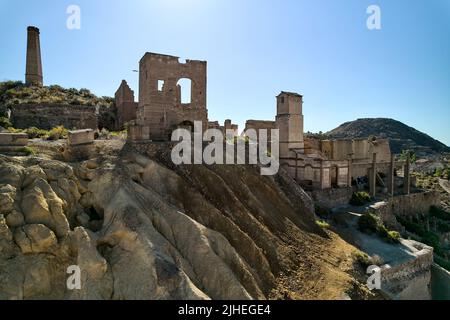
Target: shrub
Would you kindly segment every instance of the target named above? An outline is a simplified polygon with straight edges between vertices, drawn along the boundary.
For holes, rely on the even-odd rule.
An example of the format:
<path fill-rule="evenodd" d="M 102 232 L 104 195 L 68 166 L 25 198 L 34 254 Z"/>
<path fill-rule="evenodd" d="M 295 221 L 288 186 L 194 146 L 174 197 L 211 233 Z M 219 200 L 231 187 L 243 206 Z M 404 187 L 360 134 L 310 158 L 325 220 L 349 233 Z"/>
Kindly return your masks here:
<path fill-rule="evenodd" d="M 365 213 L 359 217 L 358 222 L 358 227 L 362 232 L 371 233 L 375 233 L 389 243 L 398 243 L 400 240 L 400 234 L 395 231 L 389 231 L 383 224 L 378 217 L 373 214 L 369 213 Z"/>
<path fill-rule="evenodd" d="M 0 127 L 2 127 L 6 129 L 10 128 L 11 126 L 12 128 L 12 125 L 9 119 L 5 117 L 0 117 Z"/>
<path fill-rule="evenodd" d="M 392 243 L 396 243 L 400 242 L 400 233 L 396 231 L 388 231 L 387 237 L 386 238 L 388 242 Z"/>
<path fill-rule="evenodd" d="M 23 130 L 21 129 L 16 129 L 12 127 L 10 127 L 6 130 L 8 130 L 8 132 L 13 133 L 23 133 Z"/>
<path fill-rule="evenodd" d="M 45 137 L 49 135 L 49 132 L 45 130 L 34 127 L 32 127 L 25 130 L 25 133 L 28 134 L 29 139 L 41 138 Z"/>
<path fill-rule="evenodd" d="M 365 268 L 373 264 L 372 263 L 370 258 L 366 253 L 359 251 L 354 251 L 352 254 L 354 260 L 355 260 L 361 265 Z"/>
<path fill-rule="evenodd" d="M 430 207 L 430 214 L 431 216 L 442 220 L 449 221 L 450 221 L 450 213 L 434 205 Z"/>
<path fill-rule="evenodd" d="M 402 151 L 399 158 L 403 161 L 407 161 L 406 160 L 409 153 L 411 163 L 415 163 L 417 159 L 417 157 L 414 151 L 410 150 L 402 150 Z"/>
<path fill-rule="evenodd" d="M 56 140 L 66 138 L 68 133 L 68 130 L 63 127 L 65 126 L 59 126 L 52 128 L 49 133 L 48 140 Z"/>
<path fill-rule="evenodd" d="M 374 215 L 370 213 L 366 213 L 362 215 L 361 215 L 358 220 L 358 228 L 363 232 L 377 232 L 378 228 L 378 218 Z"/>
<path fill-rule="evenodd" d="M 373 255 L 372 257 L 365 253 L 360 251 L 354 251 L 352 252 L 352 256 L 354 260 L 355 260 L 366 269 L 368 266 L 375 265 L 380 266 L 384 264 L 384 263 L 383 259 L 379 256 L 377 255 Z"/>
<path fill-rule="evenodd" d="M 330 228 L 330 224 L 323 220 L 316 220 L 316 224 L 320 227 L 325 229 L 329 229 Z"/>
<path fill-rule="evenodd" d="M 36 154 L 35 150 L 31 147 L 26 146 L 22 148 L 21 151 L 25 153 L 26 153 L 27 156 L 34 155 Z"/>
<path fill-rule="evenodd" d="M 355 192 L 353 193 L 349 203 L 352 205 L 357 206 L 361 206 L 370 202 L 371 201 L 371 197 L 370 196 L 367 192 L 363 191 L 358 191 L 360 192 Z"/>
<path fill-rule="evenodd" d="M 436 168 L 434 175 L 434 177 L 441 177 L 443 173 L 443 172 L 442 168 Z"/>

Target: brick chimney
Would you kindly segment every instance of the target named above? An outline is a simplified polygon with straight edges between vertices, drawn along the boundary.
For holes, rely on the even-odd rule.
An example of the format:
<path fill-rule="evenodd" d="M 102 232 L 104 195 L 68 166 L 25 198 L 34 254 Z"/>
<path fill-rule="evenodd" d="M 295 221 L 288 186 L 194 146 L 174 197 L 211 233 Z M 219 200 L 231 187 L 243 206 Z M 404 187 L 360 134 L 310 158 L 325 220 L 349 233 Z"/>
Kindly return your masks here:
<path fill-rule="evenodd" d="M 25 83 L 28 85 L 43 86 L 43 77 L 41 60 L 40 43 L 40 33 L 38 28 L 31 26 L 27 27 L 27 47 L 26 66 Z"/>

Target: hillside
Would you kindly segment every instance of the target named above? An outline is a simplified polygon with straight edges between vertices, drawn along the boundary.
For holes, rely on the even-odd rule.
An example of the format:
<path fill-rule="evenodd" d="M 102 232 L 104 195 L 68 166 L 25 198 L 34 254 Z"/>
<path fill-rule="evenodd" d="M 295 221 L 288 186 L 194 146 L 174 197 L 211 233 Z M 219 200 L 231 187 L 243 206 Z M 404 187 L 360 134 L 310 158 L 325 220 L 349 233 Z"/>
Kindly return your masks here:
<path fill-rule="evenodd" d="M 366 138 L 370 136 L 374 136 L 378 138 L 389 138 L 391 148 L 394 153 L 401 153 L 402 150 L 408 149 L 413 150 L 419 155 L 428 155 L 446 152 L 450 152 L 450 148 L 444 144 L 426 134 L 395 120 L 387 118 L 366 118 L 344 123 L 338 127 L 326 133 L 328 137 L 333 139 L 346 138 Z"/>
<path fill-rule="evenodd" d="M 52 104 L 91 105 L 89 106 L 109 107 L 113 104 L 114 99 L 110 97 L 98 97 L 90 92 L 88 89 L 79 89 L 71 88 L 67 89 L 57 85 L 38 87 L 34 87 L 26 86 L 22 81 L 8 81 L 4 82 L 0 82 L 0 110 L 18 104 L 35 104 L 39 103 Z"/>
<path fill-rule="evenodd" d="M 331 232 L 323 230 L 315 224 L 312 200 L 283 172 L 274 177 L 261 176 L 256 166 L 172 166 L 169 152 L 164 147 L 154 152 L 139 152 L 121 144 L 111 151 L 111 142 L 106 141 L 98 144 L 98 158 L 78 163 L 68 163 L 49 158 L 59 147 L 49 142 L 40 142 L 46 145 L 36 156 L 15 158 L 0 156 L 0 285 L 0 299 L 248 299 L 252 298 L 317 299 L 367 298 L 371 296 L 363 282 L 356 281 L 352 255 L 356 249 Z M 75 264 L 83 270 L 81 290 L 69 291 L 66 287 L 66 267 Z M 48 153 L 49 148 L 55 148 L 54 152 Z"/>
<path fill-rule="evenodd" d="M 98 107 L 99 113 L 99 126 L 111 130 L 115 130 L 116 109 L 115 107 L 114 98 L 105 96 L 99 97 L 94 94 L 88 89 L 64 88 L 58 85 L 45 86 L 41 87 L 34 87 L 26 86 L 22 81 L 6 81 L 0 83 L 0 118 L 6 116 L 7 109 L 16 106 L 14 105 L 35 104 L 57 105 L 59 104 L 85 106 L 94 106 Z"/>

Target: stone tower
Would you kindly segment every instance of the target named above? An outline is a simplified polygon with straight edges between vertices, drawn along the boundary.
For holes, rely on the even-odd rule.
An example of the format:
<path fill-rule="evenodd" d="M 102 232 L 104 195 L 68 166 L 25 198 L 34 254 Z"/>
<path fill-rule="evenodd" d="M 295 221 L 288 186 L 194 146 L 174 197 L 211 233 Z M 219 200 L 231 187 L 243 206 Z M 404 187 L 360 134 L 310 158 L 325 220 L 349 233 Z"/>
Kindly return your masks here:
<path fill-rule="evenodd" d="M 25 83 L 28 85 L 43 86 L 43 77 L 41 60 L 40 43 L 40 33 L 38 28 L 31 26 L 27 27 L 27 49 L 26 66 Z"/>
<path fill-rule="evenodd" d="M 280 150 L 280 157 L 286 157 L 293 156 L 290 151 L 295 150 L 303 154 L 304 150 L 303 122 L 302 105 L 302 96 L 296 93 L 282 92 L 277 97 L 277 108 L 276 125 L 279 130 Z"/>

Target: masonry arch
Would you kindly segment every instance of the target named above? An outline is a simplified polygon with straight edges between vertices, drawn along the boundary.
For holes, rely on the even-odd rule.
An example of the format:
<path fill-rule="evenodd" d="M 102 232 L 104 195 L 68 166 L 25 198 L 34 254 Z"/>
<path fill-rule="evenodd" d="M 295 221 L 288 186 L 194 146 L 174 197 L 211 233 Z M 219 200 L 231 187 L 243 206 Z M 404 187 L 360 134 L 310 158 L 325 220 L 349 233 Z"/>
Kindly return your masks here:
<path fill-rule="evenodd" d="M 193 82 L 190 78 L 186 77 L 181 77 L 177 82 L 177 87 L 178 99 L 181 104 L 191 104 L 192 102 Z"/>

